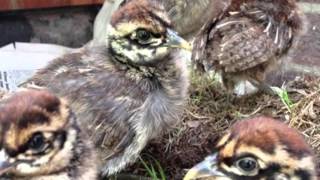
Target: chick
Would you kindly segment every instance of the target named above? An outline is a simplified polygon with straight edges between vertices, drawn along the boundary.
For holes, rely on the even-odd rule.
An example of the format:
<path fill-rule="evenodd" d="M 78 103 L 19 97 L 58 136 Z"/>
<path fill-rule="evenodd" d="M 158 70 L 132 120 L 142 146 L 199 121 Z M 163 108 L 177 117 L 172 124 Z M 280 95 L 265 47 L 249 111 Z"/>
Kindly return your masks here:
<path fill-rule="evenodd" d="M 191 49 L 190 44 L 180 37 L 171 28 L 170 21 L 161 3 L 157 1 L 141 0 L 129 1 L 113 14 L 110 25 L 107 43 L 104 45 L 90 48 L 84 47 L 80 52 L 69 54 L 55 60 L 46 67 L 37 72 L 26 84 L 30 83 L 46 87 L 57 94 L 67 97 L 81 124 L 90 135 L 91 139 L 99 149 L 103 175 L 111 175 L 121 170 L 136 160 L 139 154 L 149 141 L 179 122 L 187 96 L 188 82 L 185 59 L 177 56 L 178 48 Z"/>
<path fill-rule="evenodd" d="M 179 35 L 186 39 L 191 40 L 199 32 L 203 25 L 209 21 L 215 15 L 217 15 L 222 12 L 215 10 L 219 9 L 223 10 L 223 3 L 216 3 L 220 0 L 196 0 L 198 1 L 190 0 L 157 0 L 163 5 L 166 12 L 168 12 L 168 16 L 172 23 L 173 29 L 179 33 Z M 116 9 L 118 5 L 122 6 L 131 1 L 136 1 L 134 0 L 116 0 L 114 4 Z"/>
<path fill-rule="evenodd" d="M 227 0 L 223 1 L 219 0 L 160 0 L 169 14 L 169 19 L 172 21 L 173 27 L 182 37 L 191 39 L 195 36 L 192 58 L 194 63 L 199 71 L 207 71 L 214 70 L 221 73 L 223 85 L 227 90 L 229 94 L 233 93 L 236 85 L 241 82 L 248 81 L 258 89 L 270 94 L 274 94 L 269 85 L 264 82 L 266 74 L 280 66 L 283 59 L 294 46 L 304 32 L 306 25 L 304 15 L 299 9 L 295 0 Z M 125 4 L 133 0 L 119 0 Z"/>
<path fill-rule="evenodd" d="M 226 134 L 221 138 L 216 147 L 216 153 L 209 156 L 202 162 L 190 169 L 183 180 L 199 179 L 244 180 L 317 180 L 315 160 L 311 149 L 304 140 L 302 136 L 295 130 L 276 120 L 265 117 L 259 117 L 251 119 L 240 121 L 234 124 Z"/>
<path fill-rule="evenodd" d="M 231 93 L 233 92 L 236 84 L 242 81 L 248 81 L 257 88 L 268 93 L 273 94 L 272 89 L 264 82 L 266 74 L 280 65 L 282 58 L 288 54 L 288 50 L 291 49 L 300 37 L 304 29 L 304 16 L 300 11 L 295 0 L 228 0 L 218 2 L 211 7 L 216 12 L 221 12 L 213 15 L 209 21 L 204 26 L 194 41 L 193 60 L 199 70 L 203 71 L 214 70 L 221 73 L 224 86 Z"/>
<path fill-rule="evenodd" d="M 8 178 L 15 180 L 41 180 L 62 179 L 66 180 L 79 179 L 79 180 L 96 179 L 98 174 L 96 162 L 96 156 L 93 147 L 85 133 L 79 128 L 76 117 L 69 107 L 65 100 L 57 97 L 48 91 L 28 89 L 9 95 L 0 101 L 0 179 Z"/>

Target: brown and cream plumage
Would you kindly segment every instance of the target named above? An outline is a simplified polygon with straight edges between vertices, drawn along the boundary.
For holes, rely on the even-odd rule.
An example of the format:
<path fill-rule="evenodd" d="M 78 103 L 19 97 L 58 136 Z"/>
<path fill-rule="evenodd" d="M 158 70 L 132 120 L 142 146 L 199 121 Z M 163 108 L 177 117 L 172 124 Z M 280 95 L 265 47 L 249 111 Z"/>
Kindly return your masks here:
<path fill-rule="evenodd" d="M 222 4 L 223 12 L 217 15 L 213 14 L 210 21 L 206 23 L 197 37 L 194 43 L 193 59 L 197 65 L 198 69 L 205 70 L 213 69 L 221 72 L 223 83 L 228 90 L 232 91 L 237 83 L 242 80 L 247 80 L 257 87 L 270 92 L 268 86 L 264 83 L 265 75 L 279 63 L 281 58 L 286 55 L 289 50 L 300 36 L 303 28 L 303 16 L 297 6 L 296 0 L 229 0 L 216 2 Z M 222 11 L 219 8 L 213 11 Z M 211 8 L 215 9 L 216 4 Z"/>
<path fill-rule="evenodd" d="M 221 13 L 223 9 L 223 3 L 216 3 L 221 0 L 196 0 L 198 1 L 190 0 L 158 0 L 159 3 L 163 4 L 164 10 L 168 12 L 168 16 L 171 22 L 173 29 L 177 32 L 184 38 L 188 39 L 192 39 L 199 31 L 204 24 L 210 20 L 210 18 Z M 122 6 L 131 1 L 136 1 L 134 0 L 116 0 L 116 5 L 119 4 Z M 221 11 L 216 11 L 217 9 L 221 9 Z"/>
<path fill-rule="evenodd" d="M 258 117 L 252 119 L 239 121 L 233 125 L 227 133 L 221 138 L 216 147 L 216 153 L 209 156 L 202 162 L 190 169 L 184 179 L 186 180 L 197 179 L 246 180 L 317 180 L 315 160 L 312 150 L 297 131 L 278 121 L 267 117 Z"/>
<path fill-rule="evenodd" d="M 55 60 L 39 72 L 27 82 L 46 87 L 52 91 L 67 98 L 84 128 L 99 149 L 99 153 L 104 174 L 111 175 L 121 170 L 127 165 L 135 161 L 149 140 L 156 137 L 179 121 L 187 95 L 188 80 L 187 79 L 184 59 L 177 56 L 177 48 L 190 48 L 189 44 L 170 29 L 170 22 L 161 4 L 157 1 L 136 0 L 127 3 L 114 13 L 111 22 L 108 35 L 108 44 L 97 47 L 83 48 L 80 52 L 69 54 Z"/>
<path fill-rule="evenodd" d="M 198 1 L 192 0 L 161 0 L 165 5 L 166 9 L 169 13 L 169 16 L 172 22 L 174 28 L 182 37 L 187 38 L 191 40 L 197 34 L 204 24 L 211 20 L 211 17 L 215 16 L 219 16 L 223 11 L 225 6 L 224 3 L 221 3 L 221 0 L 196 0 Z"/>
<path fill-rule="evenodd" d="M 66 180 L 79 179 L 79 180 L 96 179 L 98 175 L 98 171 L 96 163 L 96 154 L 93 149 L 93 145 L 89 142 L 86 134 L 79 128 L 76 116 L 73 113 L 65 100 L 57 97 L 48 91 L 40 90 L 26 89 L 13 94 L 8 94 L 0 103 L 0 179 L 27 180 L 45 180 L 62 179 Z"/>

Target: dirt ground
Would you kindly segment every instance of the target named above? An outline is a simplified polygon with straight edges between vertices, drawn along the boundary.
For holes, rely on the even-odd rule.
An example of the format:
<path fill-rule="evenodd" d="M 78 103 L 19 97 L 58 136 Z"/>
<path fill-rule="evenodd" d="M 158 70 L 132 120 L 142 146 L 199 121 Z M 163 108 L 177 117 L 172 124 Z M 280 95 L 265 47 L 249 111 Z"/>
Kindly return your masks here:
<path fill-rule="evenodd" d="M 287 84 L 286 89 L 293 104 L 289 110 L 284 104 L 278 96 L 272 96 L 260 93 L 250 96 L 228 100 L 220 85 L 207 78 L 198 79 L 194 79 L 190 89 L 190 94 L 189 104 L 183 118 L 183 122 L 175 130 L 152 142 L 149 145 L 142 154 L 142 158 L 150 168 L 152 165 L 158 173 L 158 177 L 162 179 L 159 172 L 163 171 L 167 179 L 182 179 L 187 170 L 213 151 L 216 141 L 227 128 L 237 120 L 262 115 L 270 116 L 286 122 L 291 126 L 299 130 L 313 148 L 318 160 L 320 156 L 320 79 L 308 77 L 303 77 Z M 140 161 L 129 168 L 128 173 L 141 175 L 146 177 L 150 177 L 145 167 Z M 157 163 L 161 164 L 161 171 Z"/>

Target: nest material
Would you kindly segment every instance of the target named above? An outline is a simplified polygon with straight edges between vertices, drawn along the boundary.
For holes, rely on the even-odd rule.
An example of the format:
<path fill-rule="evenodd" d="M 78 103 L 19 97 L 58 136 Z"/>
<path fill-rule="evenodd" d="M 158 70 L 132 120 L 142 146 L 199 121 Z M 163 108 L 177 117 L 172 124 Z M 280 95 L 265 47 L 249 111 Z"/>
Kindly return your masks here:
<path fill-rule="evenodd" d="M 289 83 L 287 87 L 290 99 L 293 103 L 292 107 L 288 109 L 278 96 L 274 96 L 258 93 L 255 95 L 230 100 L 222 89 L 221 85 L 209 79 L 203 78 L 194 78 L 190 91 L 189 105 L 184 115 L 182 124 L 169 134 L 166 134 L 161 138 L 155 140 L 146 148 L 142 157 L 143 159 L 157 167 L 152 159 L 156 159 L 161 165 L 168 179 L 181 179 L 188 169 L 201 160 L 213 151 L 217 140 L 226 129 L 237 120 L 262 115 L 270 116 L 286 122 L 292 127 L 298 129 L 305 137 L 307 141 L 313 148 L 318 160 L 320 159 L 320 79 L 305 77 Z M 146 176 L 149 176 L 140 161 L 128 169 L 130 173 L 138 174 Z"/>

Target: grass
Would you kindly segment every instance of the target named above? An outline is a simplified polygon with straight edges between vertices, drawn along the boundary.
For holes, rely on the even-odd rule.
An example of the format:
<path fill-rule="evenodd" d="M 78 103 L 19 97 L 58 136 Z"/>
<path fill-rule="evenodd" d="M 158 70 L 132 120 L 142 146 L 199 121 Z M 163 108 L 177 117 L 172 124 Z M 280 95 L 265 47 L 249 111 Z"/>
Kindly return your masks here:
<path fill-rule="evenodd" d="M 292 113 L 292 108 L 293 104 L 290 98 L 289 97 L 288 93 L 285 87 L 285 86 L 280 87 L 282 88 L 276 87 L 272 87 L 272 89 L 280 98 L 282 102 L 286 107 L 289 112 Z"/>
<path fill-rule="evenodd" d="M 151 162 L 147 162 L 140 157 L 139 158 L 142 164 L 146 170 L 148 174 L 152 180 L 166 180 L 166 176 L 164 171 L 161 165 L 158 160 L 157 160 L 153 157 L 150 155 L 147 156 L 152 160 Z M 155 168 L 153 164 L 155 164 L 156 168 Z"/>

